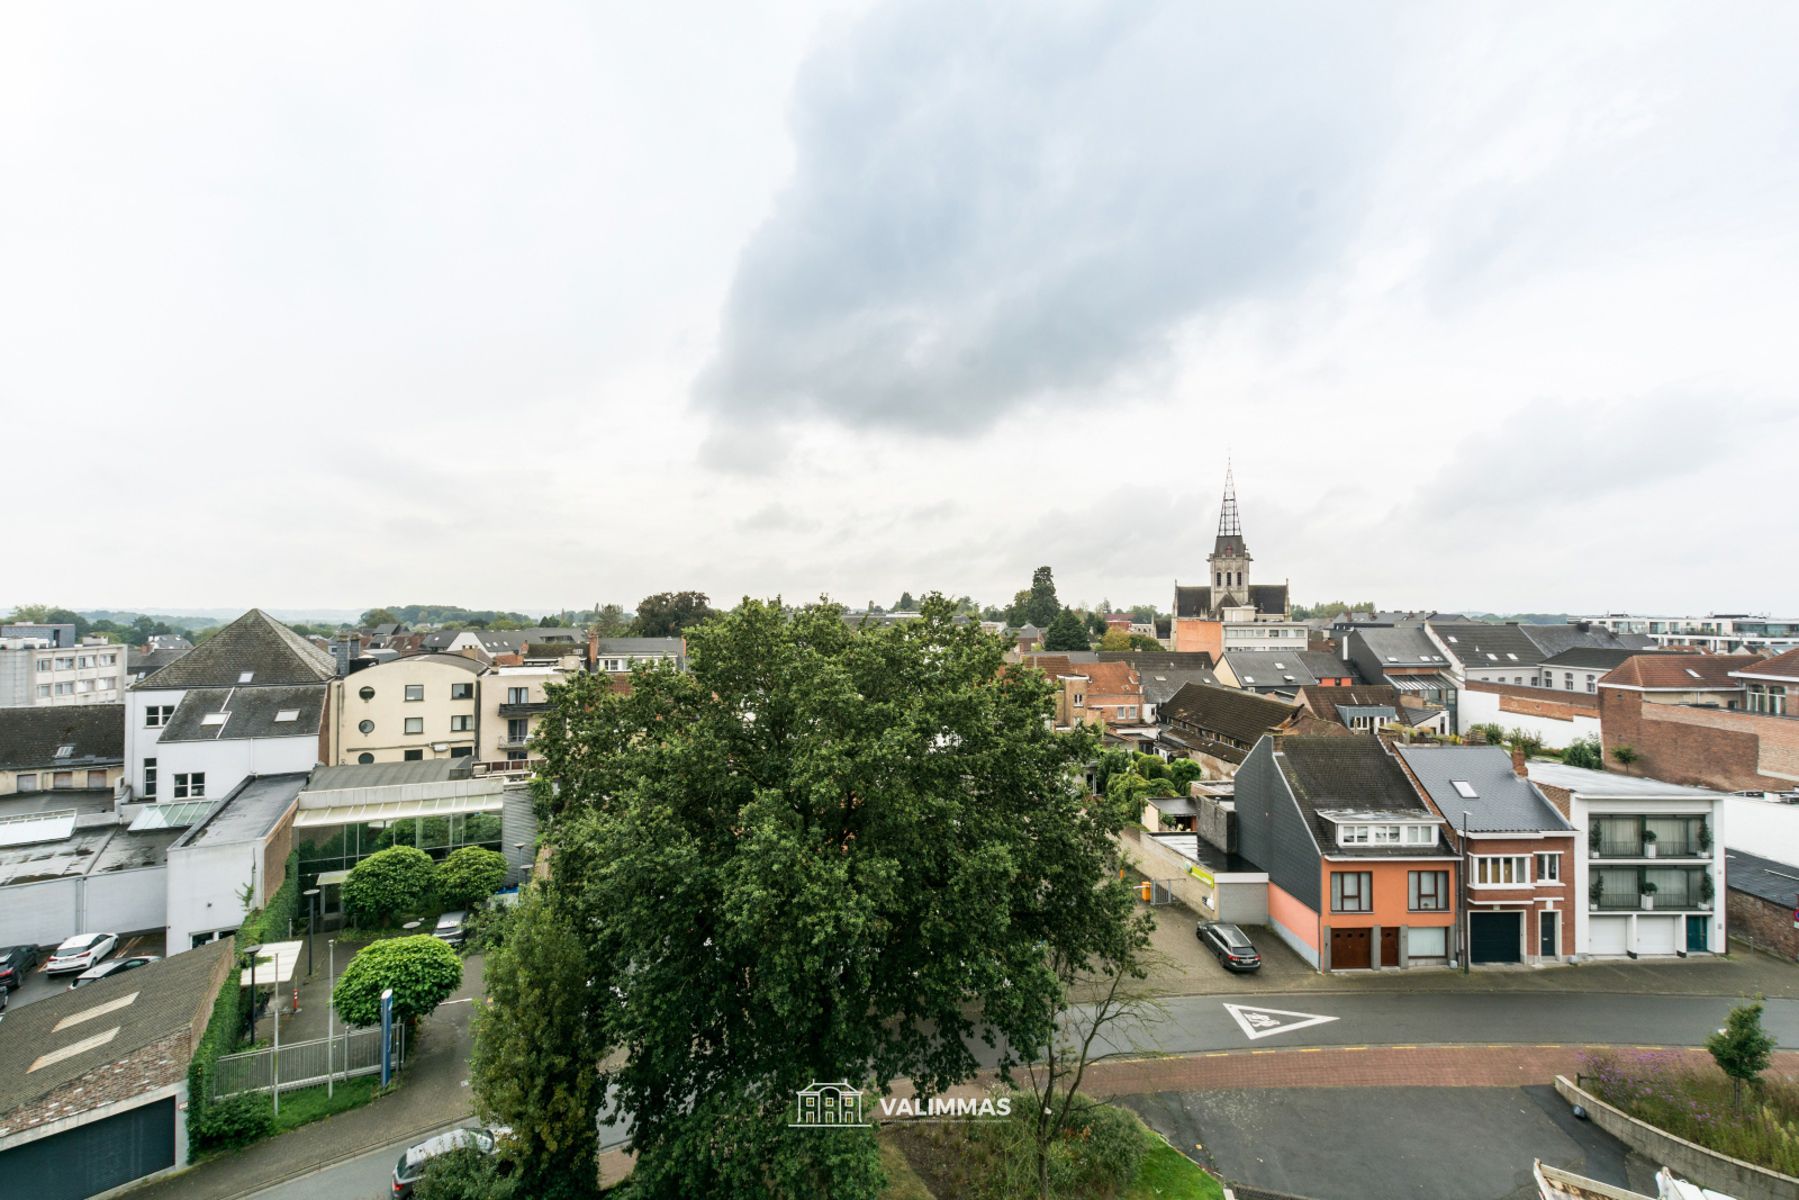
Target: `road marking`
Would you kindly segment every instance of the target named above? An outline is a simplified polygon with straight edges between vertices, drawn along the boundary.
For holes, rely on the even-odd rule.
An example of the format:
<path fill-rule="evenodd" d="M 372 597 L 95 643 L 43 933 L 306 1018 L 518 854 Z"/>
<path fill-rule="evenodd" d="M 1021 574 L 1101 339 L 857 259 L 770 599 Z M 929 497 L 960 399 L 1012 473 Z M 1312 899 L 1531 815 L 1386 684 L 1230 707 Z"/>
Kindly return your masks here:
<path fill-rule="evenodd" d="M 1224 1003 L 1223 1007 L 1229 1012 L 1247 1038 L 1252 1040 L 1335 1021 L 1337 1017 L 1246 1005 Z"/>
<path fill-rule="evenodd" d="M 472 997 L 464 997 L 466 998 L 455 999 L 444 1001 L 440 1007 L 458 1004 L 466 1004 L 474 1002 Z"/>

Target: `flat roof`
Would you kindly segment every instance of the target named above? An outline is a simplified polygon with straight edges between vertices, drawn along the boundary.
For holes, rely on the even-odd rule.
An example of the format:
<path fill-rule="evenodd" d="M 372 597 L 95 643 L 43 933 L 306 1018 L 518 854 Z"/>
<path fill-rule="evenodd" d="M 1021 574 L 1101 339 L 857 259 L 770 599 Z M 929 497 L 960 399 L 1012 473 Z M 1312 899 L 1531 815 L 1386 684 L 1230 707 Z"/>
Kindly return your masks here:
<path fill-rule="evenodd" d="M 257 842 L 266 836 L 295 804 L 308 779 L 308 773 L 283 774 L 251 777 L 230 794 L 216 810 L 183 834 L 180 840 L 181 847 Z"/>
<path fill-rule="evenodd" d="M 1712 790 L 1669 783 L 1649 778 L 1569 766 L 1563 763 L 1533 760 L 1528 763 L 1528 775 L 1533 782 L 1559 787 L 1590 797 L 1603 798 L 1635 798 L 1668 797 L 1710 800 L 1720 799 L 1723 794 Z"/>
<path fill-rule="evenodd" d="M 324 791 L 444 781 L 471 776 L 471 768 L 467 760 L 446 758 L 420 761 L 322 766 L 314 768 L 306 784 L 306 791 Z"/>
<path fill-rule="evenodd" d="M 168 849 L 182 833 L 178 829 L 133 833 L 115 825 L 76 829 L 67 839 L 0 849 L 0 887 L 160 865 L 165 862 Z"/>
<path fill-rule="evenodd" d="M 1266 872 L 1259 866 L 1243 856 L 1222 851 L 1192 833 L 1150 833 L 1153 839 L 1205 868 L 1209 874 L 1246 874 L 1266 876 Z"/>

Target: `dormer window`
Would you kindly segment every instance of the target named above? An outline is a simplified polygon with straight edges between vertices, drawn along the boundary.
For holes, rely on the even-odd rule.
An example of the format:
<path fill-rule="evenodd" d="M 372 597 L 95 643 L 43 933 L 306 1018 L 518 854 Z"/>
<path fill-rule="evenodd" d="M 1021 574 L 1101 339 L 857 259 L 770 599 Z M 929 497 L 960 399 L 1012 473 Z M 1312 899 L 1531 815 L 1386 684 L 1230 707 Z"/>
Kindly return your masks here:
<path fill-rule="evenodd" d="M 67 758 L 73 756 L 74 748 L 73 744 L 65 744 L 57 747 L 54 757 L 59 758 Z"/>

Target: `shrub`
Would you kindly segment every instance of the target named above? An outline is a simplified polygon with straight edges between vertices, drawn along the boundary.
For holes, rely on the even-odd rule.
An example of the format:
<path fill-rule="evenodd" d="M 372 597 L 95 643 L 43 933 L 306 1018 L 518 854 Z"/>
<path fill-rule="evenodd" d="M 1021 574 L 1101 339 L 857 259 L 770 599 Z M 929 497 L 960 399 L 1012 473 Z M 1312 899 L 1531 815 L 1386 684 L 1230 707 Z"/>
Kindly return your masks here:
<path fill-rule="evenodd" d="M 436 883 L 437 898 L 447 908 L 471 909 L 493 894 L 503 883 L 508 867 L 504 856 L 498 852 L 477 846 L 466 846 L 451 853 L 437 868 Z"/>
<path fill-rule="evenodd" d="M 270 1135 L 274 1131 L 275 1119 L 271 1097 L 262 1093 L 241 1093 L 207 1104 L 200 1115 L 194 1133 L 201 1148 L 206 1150 L 239 1149 Z"/>
<path fill-rule="evenodd" d="M 430 934 L 379 940 L 357 953 L 339 977 L 332 998 L 333 1006 L 346 1023 L 353 1026 L 370 1026 L 380 1022 L 380 996 L 386 988 L 394 989 L 394 1019 L 409 1022 L 432 1011 L 460 986 L 463 963 L 454 949 Z"/>
<path fill-rule="evenodd" d="M 1534 754 L 1541 749 L 1542 739 L 1540 735 L 1520 727 L 1514 727 L 1505 736 L 1505 741 L 1508 746 L 1518 749 L 1522 749 L 1527 756 Z"/>
<path fill-rule="evenodd" d="M 1567 765 L 1601 771 L 1604 767 L 1604 759 L 1599 739 L 1595 735 L 1572 742 L 1563 752 L 1563 760 Z"/>
<path fill-rule="evenodd" d="M 1104 1196 L 1121 1194 L 1135 1176 L 1146 1146 L 1135 1118 L 1128 1111 L 1109 1105 L 1097 1105 L 1076 1116 L 1051 1160 L 1052 1193 L 1069 1196 Z"/>
<path fill-rule="evenodd" d="M 465 954 L 484 954 L 505 945 L 518 905 L 499 903 L 481 906 L 472 910 L 465 924 L 466 934 L 462 949 Z"/>
<path fill-rule="evenodd" d="M 351 870 L 342 887 L 342 900 L 349 918 L 360 927 L 376 927 L 387 924 L 395 914 L 424 908 L 431 901 L 437 868 L 427 853 L 412 847 L 396 846 L 379 851 L 358 863 Z"/>
<path fill-rule="evenodd" d="M 1799 1083 L 1766 1077 L 1753 1087 L 1749 1102 L 1738 1108 L 1733 1099 L 1733 1081 L 1720 1070 L 1689 1065 L 1673 1054 L 1650 1052 L 1607 1052 L 1589 1055 L 1582 1064 L 1582 1086 L 1606 1102 L 1658 1128 L 1721 1153 L 1789 1174 L 1799 1173 Z"/>

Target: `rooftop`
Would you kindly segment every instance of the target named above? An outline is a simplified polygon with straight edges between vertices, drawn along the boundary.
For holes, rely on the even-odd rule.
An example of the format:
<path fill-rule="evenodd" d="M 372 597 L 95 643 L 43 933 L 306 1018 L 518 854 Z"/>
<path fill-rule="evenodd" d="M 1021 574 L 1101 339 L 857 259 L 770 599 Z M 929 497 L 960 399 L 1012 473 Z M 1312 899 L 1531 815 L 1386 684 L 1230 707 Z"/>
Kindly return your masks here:
<path fill-rule="evenodd" d="M 1461 663 L 1468 668 L 1511 667 L 1521 665 L 1534 665 L 1544 657 L 1543 653 L 1518 623 L 1501 624 L 1438 622 L 1432 621 L 1430 627 Z"/>
<path fill-rule="evenodd" d="M 230 741 L 269 738 L 318 737 L 328 689 L 321 683 L 291 685 L 195 688 L 186 692 L 163 731 L 160 742 Z"/>
<path fill-rule="evenodd" d="M 1262 868 L 1247 858 L 1222 851 L 1194 834 L 1170 833 L 1149 834 L 1157 842 L 1204 867 L 1212 874 L 1264 874 Z M 1152 799 L 1149 803 L 1158 803 Z"/>
<path fill-rule="evenodd" d="M 1706 789 L 1668 783 L 1649 778 L 1569 766 L 1563 763 L 1533 760 L 1528 765 L 1529 778 L 1540 785 L 1554 786 L 1591 798 L 1643 798 L 1666 797 L 1708 801 L 1720 798 L 1720 793 Z"/>
<path fill-rule="evenodd" d="M 1516 776 L 1510 753 L 1496 746 L 1404 746 L 1396 751 L 1452 825 L 1463 831 L 1464 813 L 1467 818 L 1466 832 L 1481 833 L 1517 832 L 1566 832 L 1574 828 L 1529 781 Z"/>
<path fill-rule="evenodd" d="M 70 1084 L 98 1073 L 136 1051 L 201 1024 L 216 995 L 218 974 L 231 943 L 221 940 L 73 990 L 59 990 L 36 1003 L 12 1008 L 0 1030 L 0 1134 L 7 1133 L 8 1115 Z M 95 1106 L 123 1098 L 96 1086 L 85 1106 Z"/>
<path fill-rule="evenodd" d="M 1726 854 L 1727 888 L 1741 892 L 1799 911 L 1799 867 L 1727 847 Z"/>
<path fill-rule="evenodd" d="M 293 808 L 300 792 L 307 784 L 308 776 L 305 772 L 251 777 L 238 786 L 205 820 L 193 827 L 180 839 L 178 848 L 258 842 L 270 832 L 287 812 Z"/>
<path fill-rule="evenodd" d="M 1759 655 L 1720 655 L 1661 653 L 1643 653 L 1630 658 L 1600 679 L 1600 686 L 1650 690 L 1677 691 L 1713 690 L 1741 691 L 1743 684 L 1730 676 L 1732 672 L 1750 669 L 1764 661 Z"/>
<path fill-rule="evenodd" d="M 136 868 L 156 866 L 165 862 L 169 847 L 181 836 L 182 830 L 164 830 L 133 833 L 116 824 L 77 829 L 67 838 L 0 850 L 0 885 L 12 885 L 79 876 L 89 876 Z"/>
<path fill-rule="evenodd" d="M 252 609 L 198 646 L 133 685 L 137 689 L 182 689 L 200 687 L 264 686 L 323 682 L 336 676 L 336 664 L 332 657 L 259 609 Z"/>
<path fill-rule="evenodd" d="M 123 763 L 125 720 L 123 703 L 64 706 L 0 707 L 0 770 L 65 769 Z"/>
<path fill-rule="evenodd" d="M 314 768 L 305 784 L 306 791 L 322 791 L 437 782 L 470 777 L 471 769 L 467 761 L 447 758 L 421 761 L 325 766 Z"/>
<path fill-rule="evenodd" d="M 1737 678 L 1782 681 L 1799 681 L 1799 647 L 1774 657 L 1734 670 L 1731 674 Z"/>

